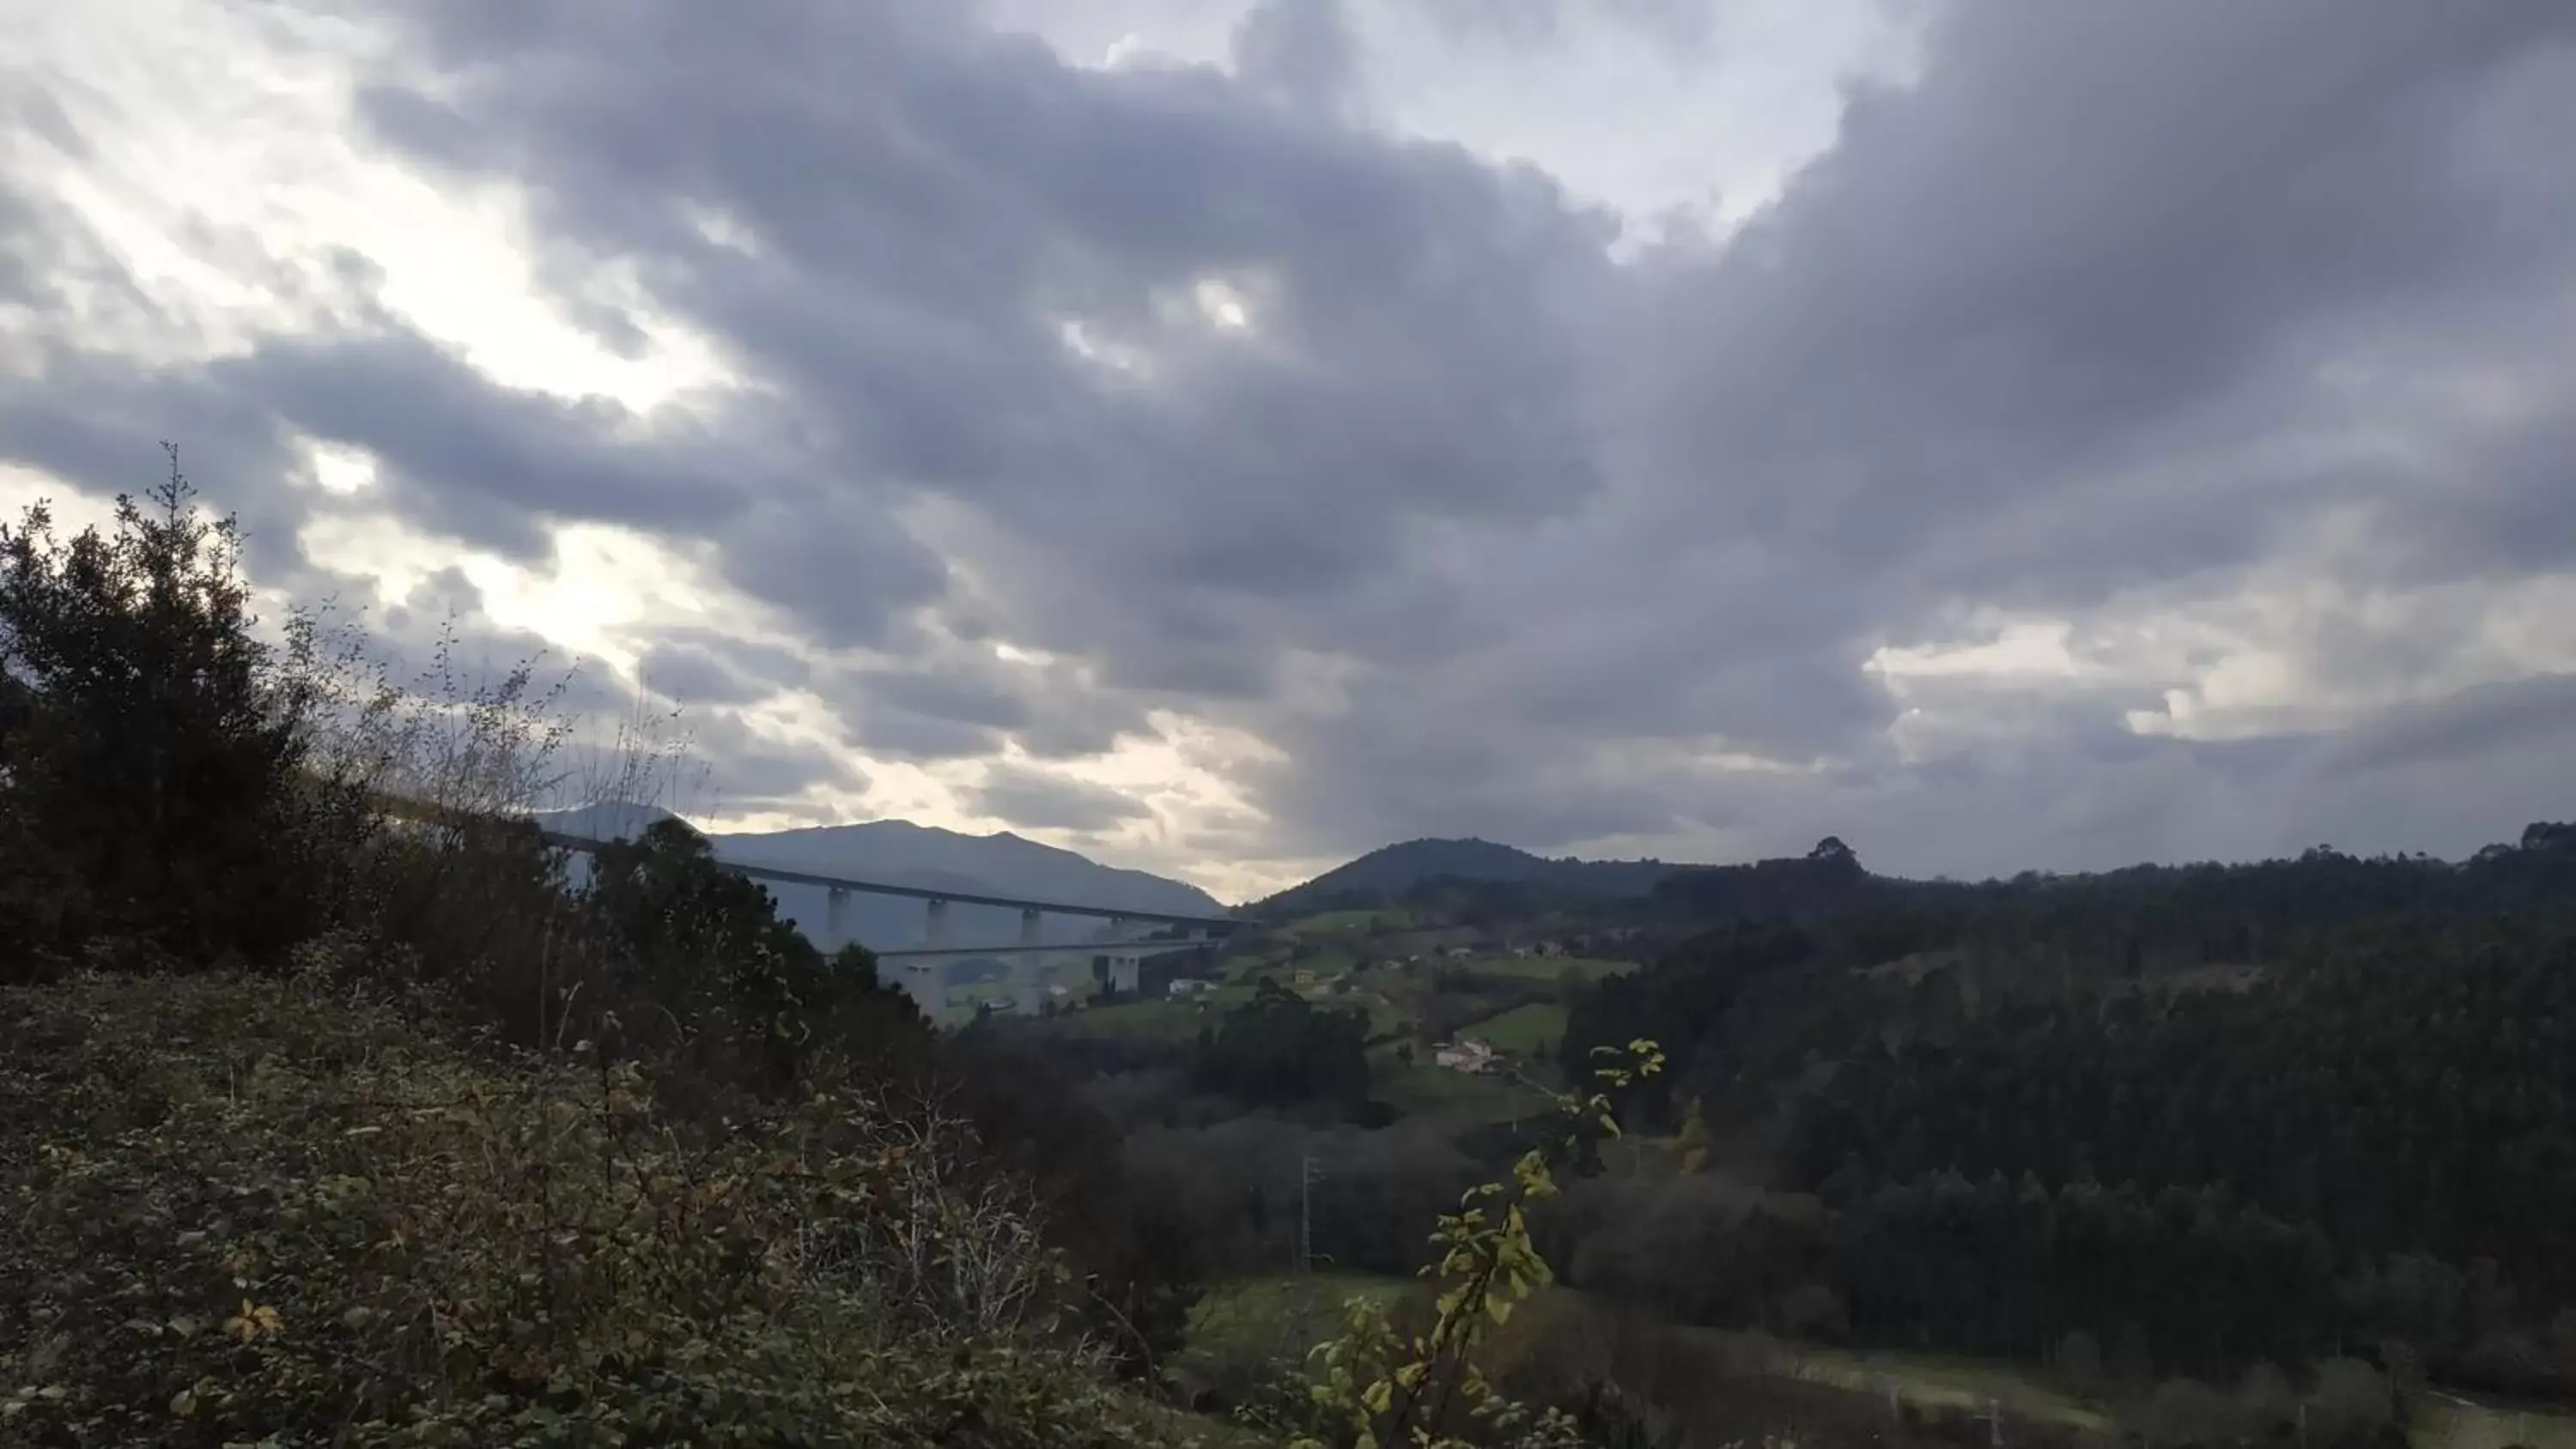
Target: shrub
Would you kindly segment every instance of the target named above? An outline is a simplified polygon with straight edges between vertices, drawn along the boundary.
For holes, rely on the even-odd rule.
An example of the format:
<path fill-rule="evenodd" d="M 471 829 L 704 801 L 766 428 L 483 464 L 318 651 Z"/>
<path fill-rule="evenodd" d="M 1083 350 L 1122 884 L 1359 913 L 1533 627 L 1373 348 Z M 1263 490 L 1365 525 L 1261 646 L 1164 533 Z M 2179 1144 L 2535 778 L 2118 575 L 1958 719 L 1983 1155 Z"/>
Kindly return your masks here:
<path fill-rule="evenodd" d="M 348 993 L 315 969 L 281 981 L 219 973 L 163 979 L 85 975 L 49 987 L 0 989 L 0 1032 L 17 1047 L 0 1065 L 0 1189 L 17 1230 L 0 1244 L 0 1439 L 31 1444 L 830 1444 L 1069 1445 L 1182 1442 L 1194 1426 L 1105 1385 L 1098 1350 L 1056 1326 L 1061 1264 L 1041 1247 L 1024 1198 L 970 1170 L 972 1143 L 955 1121 L 825 1082 L 796 1106 L 704 1131 L 660 1117 L 644 1070 L 582 1049 L 548 1059 L 447 1048 L 408 1024 L 437 1002 Z"/>

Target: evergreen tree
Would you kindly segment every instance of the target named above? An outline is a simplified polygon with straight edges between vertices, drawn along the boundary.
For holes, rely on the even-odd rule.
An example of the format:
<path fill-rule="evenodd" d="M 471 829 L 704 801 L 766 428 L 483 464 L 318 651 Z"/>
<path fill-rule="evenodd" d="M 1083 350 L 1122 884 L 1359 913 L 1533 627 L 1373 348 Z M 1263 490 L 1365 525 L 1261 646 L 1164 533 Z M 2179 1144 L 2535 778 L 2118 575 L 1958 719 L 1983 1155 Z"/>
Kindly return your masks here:
<path fill-rule="evenodd" d="M 142 500 L 119 498 L 112 529 L 59 538 L 46 505 L 31 507 L 16 527 L 0 526 L 0 817 L 9 821 L 0 892 L 0 929 L 13 935 L 0 960 L 61 962 L 75 940 L 106 937 L 145 943 L 185 962 L 235 956 L 266 963 L 319 925 L 313 840 L 303 813 L 315 784 L 304 775 L 317 699 L 256 635 L 235 520 L 202 515 L 172 451 L 169 477 Z"/>

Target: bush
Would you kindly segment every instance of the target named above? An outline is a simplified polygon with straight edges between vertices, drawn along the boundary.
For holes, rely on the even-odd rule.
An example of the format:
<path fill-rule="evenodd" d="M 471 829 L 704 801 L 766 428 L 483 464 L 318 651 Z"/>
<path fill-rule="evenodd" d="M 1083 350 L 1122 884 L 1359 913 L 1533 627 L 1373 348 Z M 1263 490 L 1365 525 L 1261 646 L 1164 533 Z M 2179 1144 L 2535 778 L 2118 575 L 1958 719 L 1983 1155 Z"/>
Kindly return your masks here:
<path fill-rule="evenodd" d="M 956 1121 L 825 1083 L 797 1106 L 704 1132 L 659 1116 L 644 1071 L 581 1050 L 550 1059 L 446 1048 L 407 1024 L 437 1002 L 348 993 L 315 970 L 290 979 L 80 977 L 49 987 L 0 989 L 0 1033 L 18 1047 L 0 1066 L 0 1188 L 19 1227 L 0 1246 L 0 1383 L 26 1386 L 0 1402 L 0 1438 L 32 1444 L 354 1443 L 359 1444 L 1111 1444 L 1176 1442 L 1191 1424 L 1106 1387 L 1099 1350 L 1061 1327 L 1063 1270 L 1006 1184 L 971 1172 L 972 1142 Z"/>

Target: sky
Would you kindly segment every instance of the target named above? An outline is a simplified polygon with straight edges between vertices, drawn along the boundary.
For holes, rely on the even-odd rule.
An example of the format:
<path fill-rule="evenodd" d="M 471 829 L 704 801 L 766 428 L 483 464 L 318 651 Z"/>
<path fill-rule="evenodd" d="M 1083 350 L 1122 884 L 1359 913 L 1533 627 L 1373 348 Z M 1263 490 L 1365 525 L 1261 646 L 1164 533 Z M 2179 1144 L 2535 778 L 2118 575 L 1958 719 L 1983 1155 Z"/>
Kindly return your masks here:
<path fill-rule="evenodd" d="M 2338 849 L 2460 854 L 2576 809 L 2576 8 L 2549 0 L 2097 0 L 2067 5 L 1822 0 L 762 0 L 0 0 L 0 513 L 46 497 L 75 525 L 158 480 L 167 439 L 208 502 L 240 515 L 269 613 L 327 600 L 407 659 L 449 622 L 471 661 L 576 669 L 578 709 L 679 711 L 702 764 L 691 813 L 735 829 L 884 819 L 1026 835 L 1249 899 L 1394 839 L 1475 835 L 1551 854 L 1740 861 L 1841 836 L 1877 871 L 1964 876 Z"/>

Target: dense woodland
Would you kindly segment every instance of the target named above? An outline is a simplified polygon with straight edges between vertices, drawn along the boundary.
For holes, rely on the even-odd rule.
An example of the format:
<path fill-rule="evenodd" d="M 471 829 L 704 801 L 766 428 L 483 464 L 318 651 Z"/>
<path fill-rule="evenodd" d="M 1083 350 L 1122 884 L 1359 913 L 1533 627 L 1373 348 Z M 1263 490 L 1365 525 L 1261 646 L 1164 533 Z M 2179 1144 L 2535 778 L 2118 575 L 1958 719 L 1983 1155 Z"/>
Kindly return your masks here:
<path fill-rule="evenodd" d="M 2576 1039 L 2576 831 L 2538 823 L 2467 862 L 2354 858 L 2325 849 L 2260 866 L 2159 868 L 1978 885 L 1848 884 L 1853 908 L 1732 922 L 1577 1001 L 1563 1049 L 1568 1059 L 1643 1029 L 1658 1032 L 1682 1067 L 1631 1104 L 1641 1118 L 1723 1124 L 1760 1153 L 1724 1174 L 1752 1192 L 1735 1210 L 1771 1237 L 1760 1274 L 1634 1274 L 1633 1289 L 1701 1322 L 1779 1322 L 1799 1287 L 1828 1289 L 1804 1314 L 1858 1338 L 2149 1374 L 2232 1375 L 2351 1351 L 2464 1386 L 2560 1395 L 2576 1387 Z M 1646 1191 L 1573 1212 L 1578 1281 L 1623 1282 L 1621 1254 L 1671 1262 L 1627 1236 L 1662 1212 Z"/>

